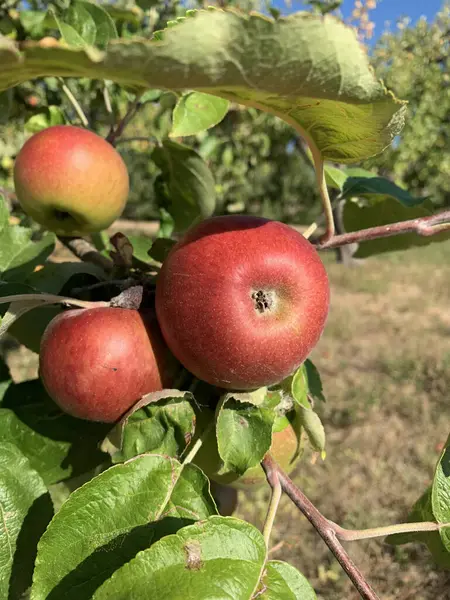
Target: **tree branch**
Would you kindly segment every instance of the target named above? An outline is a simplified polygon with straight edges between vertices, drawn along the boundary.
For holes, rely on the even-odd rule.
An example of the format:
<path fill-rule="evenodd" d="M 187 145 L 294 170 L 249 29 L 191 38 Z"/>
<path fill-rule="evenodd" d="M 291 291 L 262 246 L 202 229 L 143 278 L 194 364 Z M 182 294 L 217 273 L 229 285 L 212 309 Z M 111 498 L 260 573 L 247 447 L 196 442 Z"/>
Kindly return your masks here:
<path fill-rule="evenodd" d="M 317 241 L 316 248 L 320 250 L 336 248 L 342 246 L 353 243 L 357 243 L 371 240 L 409 233 L 416 233 L 419 235 L 427 237 L 446 231 L 450 231 L 450 209 L 432 216 L 419 218 L 370 228 L 334 236 L 325 242 Z"/>
<path fill-rule="evenodd" d="M 114 265 L 111 260 L 97 251 L 95 247 L 86 240 L 82 238 L 74 237 L 58 237 L 62 244 L 68 248 L 73 254 L 83 261 L 92 263 L 102 268 L 106 273 L 110 273 L 113 269 Z"/>
<path fill-rule="evenodd" d="M 121 136 L 124 130 L 128 124 L 136 114 L 142 105 L 138 97 L 130 106 L 123 118 L 120 121 L 115 129 L 109 133 L 106 139 L 111 145 L 115 146 L 119 137 Z"/>
<path fill-rule="evenodd" d="M 271 487 L 275 487 L 278 479 L 283 490 L 310 522 L 325 542 L 342 567 L 349 578 L 364 600 L 380 600 L 373 589 L 353 562 L 339 541 L 333 526 L 318 510 L 310 501 L 294 484 L 291 480 L 276 463 L 268 453 L 262 463 L 264 469 L 269 483 Z"/>

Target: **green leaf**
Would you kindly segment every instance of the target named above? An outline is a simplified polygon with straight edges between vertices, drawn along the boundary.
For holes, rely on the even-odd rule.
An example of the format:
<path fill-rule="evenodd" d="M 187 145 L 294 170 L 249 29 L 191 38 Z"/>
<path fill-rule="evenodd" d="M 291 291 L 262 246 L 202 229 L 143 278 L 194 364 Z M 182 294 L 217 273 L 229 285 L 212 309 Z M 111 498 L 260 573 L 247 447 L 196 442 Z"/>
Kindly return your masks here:
<path fill-rule="evenodd" d="M 449 524 L 449 527 L 441 528 L 440 533 L 441 540 L 448 553 L 450 552 L 450 435 L 443 450 L 437 465 L 432 486 L 432 510 L 437 522 Z M 450 561 L 450 554 L 449 555 L 449 563 Z"/>
<path fill-rule="evenodd" d="M 32 231 L 18 225 L 11 225 L 9 222 L 9 212 L 6 205 L 0 195 L 0 280 L 9 281 L 21 281 L 28 274 L 32 272 L 37 265 L 42 264 L 53 251 L 56 237 L 51 233 L 47 233 L 38 241 L 31 241 Z"/>
<path fill-rule="evenodd" d="M 326 182 L 327 186 L 337 190 L 342 191 L 345 182 L 347 178 L 346 174 L 343 169 L 341 169 L 325 164 L 324 167 Z"/>
<path fill-rule="evenodd" d="M 179 458 L 191 441 L 195 428 L 195 413 L 192 405 L 193 397 L 189 392 L 178 392 L 174 390 L 164 390 L 164 392 L 149 394 L 142 399 L 133 409 L 108 435 L 109 444 L 102 446 L 111 452 L 113 463 L 121 462 L 143 453 L 149 452 L 161 454 Z"/>
<path fill-rule="evenodd" d="M 203 522 L 183 528 L 176 534 L 165 537 L 117 571 L 96 593 L 93 600 L 147 600 L 151 589 L 151 597 L 160 600 L 185 600 L 190 597 L 199 600 L 210 600 L 214 598 L 224 598 L 236 600 L 250 600 L 256 590 L 263 570 L 266 553 L 263 537 L 257 529 L 248 523 L 229 517 L 214 516 Z"/>
<path fill-rule="evenodd" d="M 232 471 L 239 474 L 243 474 L 250 468 L 259 464 L 270 448 L 272 440 L 272 430 L 276 416 L 275 409 L 279 398 L 267 395 L 264 402 L 257 406 L 251 400 L 251 394 L 226 394 L 218 408 L 216 427 L 217 443 L 219 454 L 224 464 L 221 472 Z"/>
<path fill-rule="evenodd" d="M 400 545 L 408 543 L 419 542 L 425 544 L 430 552 L 435 563 L 442 568 L 450 569 L 450 554 L 446 549 L 441 539 L 440 533 L 436 530 L 431 532 L 414 532 L 403 534 L 398 534 L 390 535 L 385 538 L 386 542 L 393 545 Z M 431 501 L 432 490 L 430 486 L 424 493 L 415 504 L 411 512 L 408 517 L 407 521 L 412 523 L 419 522 L 427 522 L 435 520 L 432 510 L 432 499 Z"/>
<path fill-rule="evenodd" d="M 159 537 L 174 533 L 181 527 L 200 519 L 204 519 L 216 512 L 214 503 L 209 493 L 207 479 L 199 469 L 189 464 L 184 467 L 174 459 L 156 455 L 143 455 L 124 463 L 110 468 L 73 492 L 50 523 L 39 544 L 31 596 L 31 600 L 48 600 L 55 598 L 90 600 L 97 588 L 125 563 L 129 561 L 140 551 L 152 545 Z M 160 597 L 152 590 L 155 599 Z M 164 584 L 169 585 L 170 578 Z"/>
<path fill-rule="evenodd" d="M 50 106 L 45 108 L 42 112 L 35 114 L 28 119 L 25 124 L 25 130 L 31 133 L 36 133 L 51 126 L 65 124 L 66 120 L 63 112 L 58 106 Z"/>
<path fill-rule="evenodd" d="M 429 521 L 444 524 L 450 524 L 450 435 L 437 463 L 432 485 L 419 499 L 414 506 L 408 518 L 408 522 L 424 522 Z M 450 527 L 442 527 L 439 531 L 423 532 L 413 532 L 405 534 L 398 534 L 387 536 L 386 541 L 394 545 L 419 541 L 426 544 L 436 564 L 443 568 L 450 569 Z"/>
<path fill-rule="evenodd" d="M 90 15 L 94 23 L 95 29 L 95 35 L 93 43 L 100 48 L 105 48 L 110 41 L 118 38 L 117 30 L 113 19 L 107 10 L 103 6 L 95 4 L 88 0 L 78 0 L 75 4 L 77 10 L 82 9 Z"/>
<path fill-rule="evenodd" d="M 170 134 L 171 137 L 178 137 L 194 135 L 210 128 L 219 123 L 225 116 L 228 110 L 229 104 L 228 100 L 200 92 L 189 92 L 181 97 L 178 101 L 173 112 L 173 125 Z"/>
<path fill-rule="evenodd" d="M 59 16 L 53 11 L 52 11 L 55 21 L 63 39 L 68 45 L 74 48 L 82 48 L 92 43 L 91 40 L 95 39 L 95 24 L 88 13 L 84 22 L 84 27 L 80 27 L 76 16 L 74 7 L 71 7 L 65 15 Z M 71 25 L 62 19 L 68 19 L 74 24 Z M 87 40 L 83 38 L 83 33 L 87 36 Z M 76 27 L 82 31 L 77 31 Z M 81 22 L 82 17 L 80 19 Z"/>
<path fill-rule="evenodd" d="M 408 208 L 396 200 L 388 199 L 369 206 L 359 206 L 355 201 L 347 201 L 344 206 L 343 217 L 344 227 L 347 232 L 355 231 L 372 227 L 381 226 L 407 220 L 431 216 L 430 204 L 426 202 L 421 206 Z M 381 253 L 408 249 L 412 247 L 424 246 L 450 239 L 450 232 L 445 232 L 428 237 L 412 232 L 395 236 L 362 242 L 354 256 L 360 258 L 364 258 Z"/>
<path fill-rule="evenodd" d="M 11 111 L 13 107 L 13 95 L 9 89 L 7 91 L 0 93 L 0 123 L 5 123 L 8 121 Z"/>
<path fill-rule="evenodd" d="M 164 141 L 162 145 L 153 150 L 152 157 L 156 165 L 161 169 L 166 189 L 167 209 L 174 220 L 176 231 L 183 231 L 195 223 L 212 215 L 215 208 L 215 188 L 213 176 L 205 161 L 192 149 L 172 141 Z"/>
<path fill-rule="evenodd" d="M 4 394 L 10 385 L 12 381 L 11 375 L 9 369 L 7 365 L 4 361 L 2 357 L 0 357 L 0 407 L 2 402 Z"/>
<path fill-rule="evenodd" d="M 85 472 L 106 461 L 108 457 L 98 450 L 97 446 L 107 433 L 107 425 L 78 420 L 65 414 L 50 400 L 39 379 L 18 384 L 10 384 L 3 396 L 0 411 L 0 440 L 14 443 L 29 460 L 31 467 L 37 471 L 44 481 L 48 485 Z"/>
<path fill-rule="evenodd" d="M 45 20 L 47 15 L 45 11 L 25 10 L 19 10 L 19 19 L 21 24 L 26 31 L 32 32 L 42 26 Z"/>
<path fill-rule="evenodd" d="M 263 580 L 262 585 L 261 594 L 257 597 L 263 600 L 317 600 L 314 590 L 307 580 L 299 571 L 289 564 L 281 561 L 271 560 L 266 565 L 266 574 Z"/>
<path fill-rule="evenodd" d="M 173 239 L 160 237 L 154 241 L 149 250 L 148 255 L 154 260 L 158 262 L 163 263 L 172 248 L 176 243 Z"/>
<path fill-rule="evenodd" d="M 405 190 L 390 180 L 362 169 L 350 168 L 345 171 L 346 178 L 342 188 L 342 198 L 349 198 L 353 197 L 364 198 L 372 203 L 376 203 L 387 200 L 392 199 L 396 200 L 404 206 L 409 208 L 423 204 L 426 199 L 413 197 Z"/>
<path fill-rule="evenodd" d="M 32 469 L 28 460 L 14 445 L 7 443 L 2 439 L 0 446 L 0 511 L 1 515 L 0 538 L 0 598 L 20 599 L 31 583 L 37 545 L 38 541 L 45 529 L 53 514 L 53 508 L 51 500 L 43 481 L 36 471 Z"/>
<path fill-rule="evenodd" d="M 313 396 L 311 391 L 309 377 L 313 381 L 312 387 L 317 397 L 323 398 L 321 387 L 320 378 L 317 381 L 318 372 L 310 361 L 307 367 L 305 362 L 284 385 L 289 389 L 290 385 L 290 392 L 297 405 L 299 418 L 300 422 L 309 438 L 309 441 L 313 449 L 323 454 L 325 451 L 326 439 L 324 427 L 319 417 L 312 407 L 308 396 Z"/>
<path fill-rule="evenodd" d="M 58 46 L 47 48 L 32 43 L 20 48 L 9 39 L 0 39 L 1 72 L 0 77 L 0 90 L 27 80 L 48 75 L 106 78 L 124 85 L 168 89 L 176 92 L 187 90 L 204 92 L 275 114 L 293 126 L 314 145 L 326 160 L 343 163 L 358 162 L 383 151 L 403 128 L 406 106 L 391 95 L 375 76 L 370 66 L 369 59 L 352 29 L 331 16 L 320 17 L 304 11 L 275 21 L 259 14 L 244 15 L 231 10 L 198 10 L 192 18 L 188 18 L 159 34 L 163 41 L 138 39 L 113 41 L 104 54 L 92 48 L 75 49 Z"/>
<path fill-rule="evenodd" d="M 303 365 L 303 371 L 306 375 L 306 379 L 308 388 L 308 392 L 311 397 L 315 400 L 326 402 L 325 397 L 323 393 L 323 388 L 321 378 L 319 372 L 314 364 L 310 359 L 306 359 Z"/>

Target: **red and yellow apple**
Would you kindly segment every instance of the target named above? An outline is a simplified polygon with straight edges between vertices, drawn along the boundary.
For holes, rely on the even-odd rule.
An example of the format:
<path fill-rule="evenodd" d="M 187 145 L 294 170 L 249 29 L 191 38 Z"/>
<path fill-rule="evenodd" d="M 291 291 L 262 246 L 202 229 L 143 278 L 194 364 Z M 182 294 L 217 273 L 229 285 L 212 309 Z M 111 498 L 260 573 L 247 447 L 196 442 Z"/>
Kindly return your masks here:
<path fill-rule="evenodd" d="M 329 284 L 325 269 L 314 247 L 301 234 L 284 224 L 253 216 L 225 216 L 210 218 L 195 226 L 174 246 L 164 262 L 157 281 L 156 296 L 157 317 L 164 337 L 171 351 L 184 366 L 200 379 L 222 388 L 240 390 L 249 390 L 278 383 L 293 372 L 303 362 L 319 340 L 325 324 L 329 303 Z"/>
<path fill-rule="evenodd" d="M 39 367 L 41 379 L 50 397 L 59 405 L 62 410 L 75 417 L 99 422 L 115 422 L 144 394 L 160 390 L 172 385 L 178 366 L 163 340 L 153 310 L 141 311 L 108 307 L 102 308 L 68 310 L 55 317 L 47 327 L 41 341 Z"/>
<path fill-rule="evenodd" d="M 116 219 L 121 215 L 127 200 L 129 189 L 129 179 L 126 165 L 118 152 L 104 139 L 90 131 L 78 127 L 59 125 L 47 128 L 32 136 L 23 146 L 17 156 L 14 167 L 14 178 L 16 195 L 24 211 L 36 221 L 51 231 L 63 236 L 82 235 L 107 228 Z"/>

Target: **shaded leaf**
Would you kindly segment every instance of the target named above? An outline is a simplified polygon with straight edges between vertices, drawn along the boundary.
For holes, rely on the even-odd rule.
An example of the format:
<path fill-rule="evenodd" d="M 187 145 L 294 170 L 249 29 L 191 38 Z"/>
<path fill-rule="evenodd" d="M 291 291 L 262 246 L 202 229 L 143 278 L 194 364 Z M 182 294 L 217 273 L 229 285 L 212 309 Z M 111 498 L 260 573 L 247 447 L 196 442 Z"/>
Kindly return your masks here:
<path fill-rule="evenodd" d="M 359 206 L 355 201 L 347 201 L 344 206 L 343 216 L 344 228 L 348 232 L 429 216 L 433 214 L 427 201 L 422 206 L 406 207 L 396 200 L 390 199 L 381 201 L 369 206 Z M 434 243 L 450 240 L 450 232 L 445 232 L 428 237 L 421 236 L 413 232 L 395 236 L 362 242 L 353 256 L 360 258 L 368 257 L 380 253 L 407 249 L 411 247 L 425 246 Z"/>
<path fill-rule="evenodd" d="M 98 450 L 98 445 L 107 432 L 108 425 L 93 423 L 73 418 L 62 412 L 48 396 L 40 380 L 36 379 L 18 384 L 10 383 L 3 396 L 0 411 L 0 438 L 17 446 L 29 460 L 31 467 L 37 471 L 44 481 L 48 485 L 85 472 L 106 461 L 109 457 Z"/>
<path fill-rule="evenodd" d="M 159 600 L 184 600 L 189 597 L 199 600 L 210 600 L 214 598 L 229 598 L 235 600 L 248 600 L 253 597 L 263 570 L 266 553 L 264 541 L 260 532 L 250 524 L 231 517 L 212 516 L 206 521 L 182 529 L 176 534 L 165 537 L 119 570 L 94 594 L 94 600 L 141 600 L 148 599 L 150 590 L 153 597 Z"/>
<path fill-rule="evenodd" d="M 18 225 L 11 225 L 9 222 L 9 212 L 5 203 L 0 194 L 0 280 L 9 281 L 22 281 L 24 277 L 33 271 L 36 266 L 44 262 L 53 251 L 55 243 L 55 235 L 51 233 L 44 235 L 40 241 L 31 241 L 32 230 Z"/>
<path fill-rule="evenodd" d="M 151 247 L 148 251 L 148 255 L 154 260 L 158 262 L 163 263 L 171 249 L 176 243 L 173 239 L 160 237 L 154 241 Z"/>
<path fill-rule="evenodd" d="M 160 537 L 176 532 L 180 528 L 199 519 L 204 519 L 217 511 L 209 492 L 207 479 L 200 470 L 192 465 L 183 466 L 174 459 L 157 455 L 142 455 L 123 464 L 113 466 L 73 492 L 50 523 L 39 544 L 31 596 L 31 600 L 54 600 L 62 598 L 78 600 L 90 600 L 97 588 L 125 563 L 131 560 L 139 551 L 149 547 Z"/>
<path fill-rule="evenodd" d="M 0 526 L 0 597 L 4 599 L 19 599 L 30 585 L 32 576 L 38 540 L 44 531 L 53 514 L 52 502 L 43 481 L 36 471 L 32 469 L 28 460 L 17 447 L 2 440 L 0 444 L 0 511 L 1 515 Z"/>
<path fill-rule="evenodd" d="M 215 208 L 215 189 L 213 176 L 205 161 L 192 149 L 172 141 L 164 141 L 162 146 L 155 148 L 152 154 L 152 158 L 157 166 L 161 169 L 163 178 L 166 188 L 167 209 L 174 220 L 176 231 L 183 231 L 195 223 L 212 215 Z"/>

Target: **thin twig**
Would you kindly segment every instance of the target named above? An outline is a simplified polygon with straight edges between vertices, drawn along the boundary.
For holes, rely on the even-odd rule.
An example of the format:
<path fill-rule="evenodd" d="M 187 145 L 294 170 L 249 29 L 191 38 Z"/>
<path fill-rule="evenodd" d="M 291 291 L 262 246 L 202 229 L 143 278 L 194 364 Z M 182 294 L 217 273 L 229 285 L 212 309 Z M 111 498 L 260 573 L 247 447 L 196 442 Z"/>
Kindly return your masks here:
<path fill-rule="evenodd" d="M 113 269 L 114 265 L 111 260 L 97 251 L 95 247 L 86 240 L 78 237 L 58 237 L 62 244 L 72 251 L 73 254 L 83 261 L 95 264 L 103 269 L 106 273 L 110 273 Z"/>
<path fill-rule="evenodd" d="M 111 100 L 108 88 L 106 81 L 103 81 L 103 97 L 106 110 L 110 118 L 110 127 L 109 131 L 108 136 L 113 134 L 114 129 L 115 125 L 115 117 L 111 102 Z"/>
<path fill-rule="evenodd" d="M 439 530 L 450 526 L 450 523 L 442 524 L 434 522 L 422 522 L 404 523 L 361 530 L 351 530 L 343 528 L 329 520 L 330 524 L 333 528 L 338 538 L 344 541 L 357 541 L 365 539 L 373 539 L 379 537 L 384 537 L 390 535 L 404 533 L 439 531 Z"/>
<path fill-rule="evenodd" d="M 212 428 L 216 424 L 212 420 L 205 429 L 197 440 L 196 440 L 186 456 L 183 461 L 183 465 L 189 464 L 194 458 L 197 453 L 200 449 L 205 440 L 209 434 Z"/>
<path fill-rule="evenodd" d="M 264 469 L 269 483 L 272 486 L 276 485 L 276 476 L 277 474 L 283 490 L 310 522 L 325 542 L 344 570 L 364 600 L 380 600 L 377 595 L 358 568 L 353 562 L 341 544 L 337 537 L 334 529 L 330 523 L 295 485 L 276 463 L 268 453 L 262 463 Z"/>
<path fill-rule="evenodd" d="M 118 140 L 126 127 L 141 107 L 142 105 L 138 97 L 129 107 L 125 115 L 120 121 L 115 129 L 109 133 L 106 139 L 111 145 L 115 146 Z"/>
<path fill-rule="evenodd" d="M 62 89 L 71 103 L 73 107 L 78 115 L 84 127 L 89 127 L 89 122 L 83 110 L 75 97 L 71 91 L 62 78 L 59 78 L 60 84 L 61 82 Z"/>
<path fill-rule="evenodd" d="M 323 157 L 314 143 L 310 144 L 310 148 L 314 164 L 317 182 L 323 206 L 326 225 L 326 229 L 325 233 L 321 238 L 321 243 L 325 243 L 332 239 L 335 234 L 335 229 L 334 218 L 331 200 L 328 191 L 325 174 Z"/>
<path fill-rule="evenodd" d="M 271 496 L 269 505 L 263 529 L 263 536 L 266 544 L 266 548 L 269 549 L 269 545 L 270 537 L 278 508 L 282 494 L 282 488 L 276 471 L 273 475 L 273 486 L 271 490 Z"/>
<path fill-rule="evenodd" d="M 446 231 L 450 231 L 450 209 L 434 215 L 370 228 L 334 236 L 329 240 L 325 242 L 319 240 L 316 245 L 318 250 L 335 248 L 353 243 L 357 243 L 409 233 L 415 233 L 419 235 L 428 237 Z"/>

